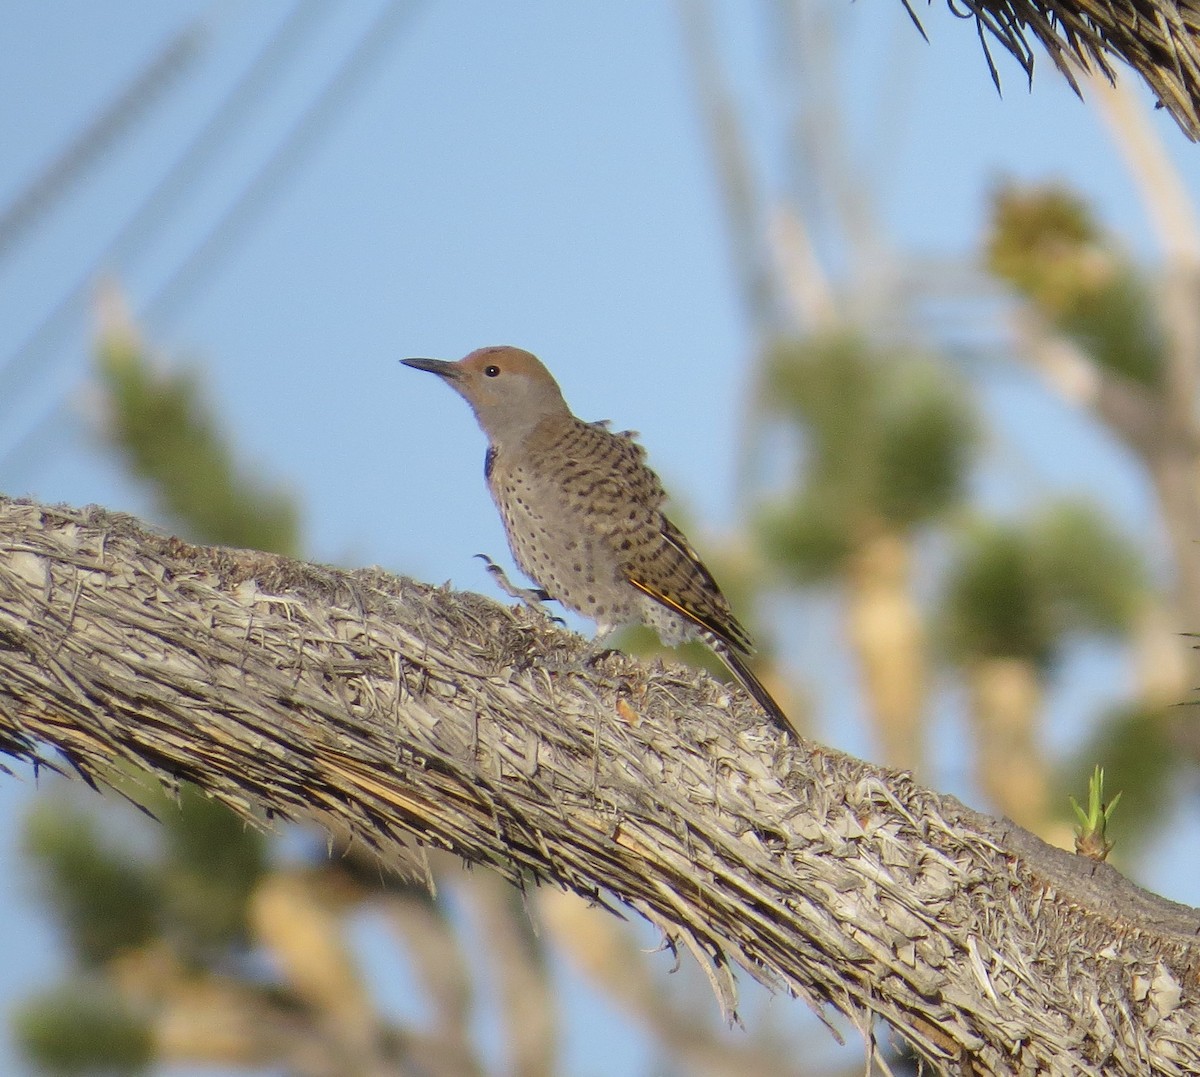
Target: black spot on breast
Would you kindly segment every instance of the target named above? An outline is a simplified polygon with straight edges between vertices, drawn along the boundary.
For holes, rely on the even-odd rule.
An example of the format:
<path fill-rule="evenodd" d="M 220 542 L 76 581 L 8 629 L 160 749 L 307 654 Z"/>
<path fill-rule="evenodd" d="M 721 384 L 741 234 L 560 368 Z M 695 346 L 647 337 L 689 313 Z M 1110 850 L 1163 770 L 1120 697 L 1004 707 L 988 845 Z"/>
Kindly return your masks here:
<path fill-rule="evenodd" d="M 489 446 L 486 452 L 484 466 L 485 479 L 490 479 L 495 465 L 497 454 L 497 449 L 493 446 Z"/>

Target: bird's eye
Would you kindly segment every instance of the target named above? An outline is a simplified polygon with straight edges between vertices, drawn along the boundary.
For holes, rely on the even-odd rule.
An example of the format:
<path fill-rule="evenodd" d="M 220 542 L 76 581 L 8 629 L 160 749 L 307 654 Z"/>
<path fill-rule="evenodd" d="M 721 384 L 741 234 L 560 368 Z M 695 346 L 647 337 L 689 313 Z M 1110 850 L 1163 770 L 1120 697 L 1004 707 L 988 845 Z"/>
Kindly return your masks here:
<path fill-rule="evenodd" d="M 487 377 L 492 378 L 497 377 L 500 373 L 500 369 L 497 365 L 489 365 L 484 369 L 484 373 Z"/>

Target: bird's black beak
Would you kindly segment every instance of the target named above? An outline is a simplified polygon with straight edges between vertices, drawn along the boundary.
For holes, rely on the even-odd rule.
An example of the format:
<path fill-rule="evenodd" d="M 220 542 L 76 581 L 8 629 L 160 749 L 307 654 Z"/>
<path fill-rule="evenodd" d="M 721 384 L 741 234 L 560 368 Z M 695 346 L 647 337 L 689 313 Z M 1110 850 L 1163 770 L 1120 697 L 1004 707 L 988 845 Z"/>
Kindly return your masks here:
<path fill-rule="evenodd" d="M 400 360 L 403 364 L 412 368 L 433 373 L 449 380 L 456 380 L 460 375 L 460 369 L 456 363 L 430 358 L 407 358 Z"/>

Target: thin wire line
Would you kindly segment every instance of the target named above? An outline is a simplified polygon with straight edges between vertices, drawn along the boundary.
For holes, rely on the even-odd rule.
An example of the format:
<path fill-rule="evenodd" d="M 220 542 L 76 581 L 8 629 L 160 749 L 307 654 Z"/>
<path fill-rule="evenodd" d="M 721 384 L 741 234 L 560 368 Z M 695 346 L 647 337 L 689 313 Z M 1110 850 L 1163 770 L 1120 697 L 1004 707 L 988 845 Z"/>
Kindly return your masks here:
<path fill-rule="evenodd" d="M 49 213 L 75 183 L 164 93 L 199 56 L 208 34 L 201 19 L 181 31 L 60 154 L 17 194 L 0 214 L 0 261 L 10 256 L 13 249 L 39 218 Z"/>
<path fill-rule="evenodd" d="M 341 65 L 298 119 L 273 154 L 149 304 L 143 318 L 161 323 L 174 316 L 233 245 L 233 241 L 247 235 L 255 214 L 259 212 L 318 137 L 323 134 L 367 73 L 384 58 L 395 34 L 407 24 L 404 16 L 415 16 L 422 4 L 390 0 L 356 43 Z M 28 459 L 46 443 L 57 422 L 69 414 L 64 393 L 0 456 L 0 471 L 11 472 L 15 460 Z M 93 279 L 91 274 L 81 282 L 80 290 L 85 297 Z M 0 385 L 6 371 L 0 368 Z M 5 397 L 0 389 L 0 407 Z"/>
<path fill-rule="evenodd" d="M 57 343 L 86 302 L 98 274 L 107 266 L 135 259 L 153 237 L 157 228 L 193 185 L 284 68 L 290 63 L 314 23 L 314 17 L 330 8 L 319 0 L 301 0 L 275 31 L 196 136 L 188 144 L 172 166 L 124 222 L 100 254 L 25 339 L 0 366 L 0 414 L 25 387 L 34 371 L 45 375 L 48 366 L 39 362 Z"/>
<path fill-rule="evenodd" d="M 420 3 L 389 0 L 335 72 L 275 150 L 207 234 L 143 310 L 142 319 L 161 326 L 169 323 L 196 293 L 224 255 L 228 254 L 237 241 L 245 239 L 264 209 L 316 141 L 324 134 L 370 70 L 383 60 L 394 37 L 418 11 Z"/>

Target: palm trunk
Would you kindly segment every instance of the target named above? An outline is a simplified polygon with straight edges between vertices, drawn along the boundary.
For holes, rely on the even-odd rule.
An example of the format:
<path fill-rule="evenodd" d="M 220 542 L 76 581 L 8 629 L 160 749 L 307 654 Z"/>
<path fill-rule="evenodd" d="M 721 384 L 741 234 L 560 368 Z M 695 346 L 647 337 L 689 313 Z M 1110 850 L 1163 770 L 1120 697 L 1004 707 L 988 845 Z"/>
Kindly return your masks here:
<path fill-rule="evenodd" d="M 863 686 L 883 761 L 897 768 L 917 770 L 922 764 L 923 721 L 927 694 L 926 645 L 924 627 L 911 590 L 911 545 L 906 537 L 883 531 L 861 546 L 851 561 L 848 576 L 849 610 L 849 634 L 860 664 Z"/>
<path fill-rule="evenodd" d="M 977 660 L 969 672 L 972 712 L 976 736 L 976 766 L 977 784 L 992 806 L 1025 828 L 1041 834 L 1047 823 L 1048 777 L 1044 756 L 1037 742 L 1037 725 L 1043 702 L 1043 689 L 1035 663 L 1026 659 L 993 657 Z"/>

